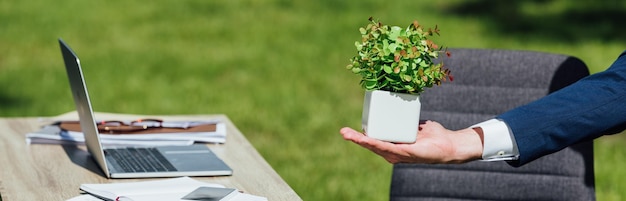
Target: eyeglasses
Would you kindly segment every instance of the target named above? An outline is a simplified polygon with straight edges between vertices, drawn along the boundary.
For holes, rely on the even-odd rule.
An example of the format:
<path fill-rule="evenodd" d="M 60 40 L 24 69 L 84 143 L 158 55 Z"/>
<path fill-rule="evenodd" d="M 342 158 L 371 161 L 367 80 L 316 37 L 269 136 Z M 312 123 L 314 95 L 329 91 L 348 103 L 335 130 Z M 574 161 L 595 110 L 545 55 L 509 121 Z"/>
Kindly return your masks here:
<path fill-rule="evenodd" d="M 159 119 L 139 119 L 134 121 L 129 122 L 119 121 L 103 121 L 97 122 L 97 126 L 99 131 L 107 132 L 112 133 L 127 132 L 144 130 L 156 128 L 167 128 L 184 129 L 188 129 L 192 127 L 204 125 L 212 123 L 208 122 L 184 121 L 171 121 L 165 122 Z"/>
<path fill-rule="evenodd" d="M 163 121 L 158 119 L 137 119 L 139 120 L 132 121 L 128 123 L 121 121 L 102 121 L 97 123 L 98 130 L 112 133 L 115 132 L 128 132 L 133 131 L 146 130 L 152 128 L 165 128 L 163 127 L 172 128 L 188 128 L 186 127 L 167 125 L 164 126 Z"/>
<path fill-rule="evenodd" d="M 140 119 L 133 121 L 120 121 L 116 120 L 104 121 L 99 121 L 95 122 L 99 133 L 118 134 L 143 133 L 145 132 L 143 131 L 156 133 L 169 132 L 196 132 L 199 128 L 213 125 L 213 128 L 208 129 L 216 130 L 216 122 L 212 121 L 165 121 L 158 119 L 147 119 Z M 61 129 L 79 132 L 81 131 L 80 122 L 78 121 L 59 121 L 58 124 Z M 151 129 L 156 129 L 152 131 L 147 131 Z M 180 131 L 182 130 L 188 130 L 186 131 Z"/>

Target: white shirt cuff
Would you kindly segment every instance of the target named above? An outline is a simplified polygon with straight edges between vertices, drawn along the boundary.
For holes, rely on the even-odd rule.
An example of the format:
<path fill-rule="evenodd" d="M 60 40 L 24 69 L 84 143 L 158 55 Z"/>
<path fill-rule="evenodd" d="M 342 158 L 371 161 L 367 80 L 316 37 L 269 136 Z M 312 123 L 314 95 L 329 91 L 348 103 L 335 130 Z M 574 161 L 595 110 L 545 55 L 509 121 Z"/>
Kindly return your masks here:
<path fill-rule="evenodd" d="M 500 120 L 496 119 L 493 119 L 471 126 L 471 128 L 477 127 L 481 127 L 483 134 L 484 139 L 483 150 L 483 156 L 482 154 L 483 161 L 494 161 L 513 160 L 517 160 L 519 155 L 519 151 L 513 135 L 506 123 Z"/>

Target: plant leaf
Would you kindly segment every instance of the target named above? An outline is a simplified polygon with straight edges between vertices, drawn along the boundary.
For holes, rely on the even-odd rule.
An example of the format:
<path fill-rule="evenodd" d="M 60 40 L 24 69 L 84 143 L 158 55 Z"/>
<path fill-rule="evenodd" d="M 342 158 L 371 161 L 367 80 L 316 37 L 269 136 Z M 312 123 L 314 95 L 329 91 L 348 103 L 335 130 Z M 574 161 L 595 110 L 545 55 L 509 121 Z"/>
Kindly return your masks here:
<path fill-rule="evenodd" d="M 385 73 L 390 74 L 393 72 L 393 71 L 391 67 L 392 66 L 386 65 L 384 65 L 383 68 L 384 69 Z"/>
<path fill-rule="evenodd" d="M 396 26 L 392 26 L 388 38 L 393 41 L 397 41 L 396 40 L 401 33 L 402 29 L 401 27 Z"/>

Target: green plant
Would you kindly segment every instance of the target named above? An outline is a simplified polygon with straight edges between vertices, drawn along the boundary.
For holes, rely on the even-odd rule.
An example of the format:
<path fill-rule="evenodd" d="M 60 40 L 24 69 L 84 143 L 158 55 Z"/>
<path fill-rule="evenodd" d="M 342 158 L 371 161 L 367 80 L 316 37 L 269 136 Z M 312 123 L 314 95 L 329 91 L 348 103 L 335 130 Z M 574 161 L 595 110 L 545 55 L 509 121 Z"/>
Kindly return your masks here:
<path fill-rule="evenodd" d="M 374 20 L 370 16 L 368 25 L 359 29 L 363 40 L 354 42 L 359 55 L 352 58 L 350 63 L 346 68 L 362 77 L 360 84 L 365 90 L 382 90 L 401 93 L 418 94 L 422 92 L 425 88 L 437 85 L 448 78 L 453 79 L 448 69 L 445 69 L 442 62 L 434 63 L 433 59 L 438 58 L 440 52 L 445 50 L 426 37 L 440 34 L 436 25 L 434 29 L 429 28 L 426 32 L 416 20 L 405 29 L 397 26 L 389 26 Z M 446 55 L 449 57 L 450 53 L 445 51 Z"/>

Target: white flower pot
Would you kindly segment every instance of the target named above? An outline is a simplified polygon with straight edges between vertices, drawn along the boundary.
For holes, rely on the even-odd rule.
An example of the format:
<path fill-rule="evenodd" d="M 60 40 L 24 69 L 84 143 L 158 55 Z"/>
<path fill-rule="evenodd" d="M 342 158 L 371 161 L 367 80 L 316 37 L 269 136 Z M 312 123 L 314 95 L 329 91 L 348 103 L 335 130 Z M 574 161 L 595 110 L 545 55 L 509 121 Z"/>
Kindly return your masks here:
<path fill-rule="evenodd" d="M 412 143 L 416 141 L 419 124 L 419 118 L 421 105 L 418 95 L 391 92 L 387 91 L 376 90 L 372 91 L 366 91 L 364 100 L 362 120 L 362 127 L 366 135 L 372 138 L 395 143 Z"/>

